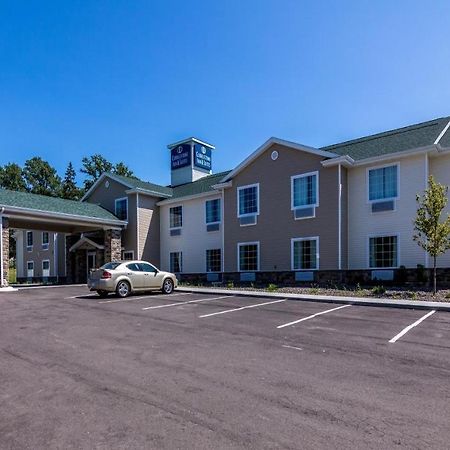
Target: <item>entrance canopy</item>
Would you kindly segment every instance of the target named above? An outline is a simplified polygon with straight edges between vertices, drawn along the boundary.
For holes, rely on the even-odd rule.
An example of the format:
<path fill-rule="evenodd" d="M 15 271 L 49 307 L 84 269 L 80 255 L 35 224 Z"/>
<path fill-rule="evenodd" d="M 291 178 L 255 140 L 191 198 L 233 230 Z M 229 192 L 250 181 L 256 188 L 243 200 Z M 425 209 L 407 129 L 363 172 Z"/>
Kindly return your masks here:
<path fill-rule="evenodd" d="M 83 232 L 104 229 L 122 229 L 128 222 L 119 220 L 110 212 L 98 205 L 86 202 L 76 201 L 15 191 L 0 189 L 0 215 L 9 219 L 9 224 L 11 228 L 40 230 L 69 233 Z"/>
<path fill-rule="evenodd" d="M 64 199 L 8 190 L 0 189 L 0 286 L 7 286 L 8 282 L 9 256 L 9 228 L 31 230 L 39 230 L 69 234 L 85 233 L 94 231 L 105 230 L 105 238 L 107 243 L 104 247 L 108 257 L 112 257 L 111 242 L 116 242 L 112 247 L 117 248 L 117 241 L 120 242 L 120 232 L 127 225 L 126 221 L 119 220 L 116 216 L 99 205 L 91 203 Z"/>

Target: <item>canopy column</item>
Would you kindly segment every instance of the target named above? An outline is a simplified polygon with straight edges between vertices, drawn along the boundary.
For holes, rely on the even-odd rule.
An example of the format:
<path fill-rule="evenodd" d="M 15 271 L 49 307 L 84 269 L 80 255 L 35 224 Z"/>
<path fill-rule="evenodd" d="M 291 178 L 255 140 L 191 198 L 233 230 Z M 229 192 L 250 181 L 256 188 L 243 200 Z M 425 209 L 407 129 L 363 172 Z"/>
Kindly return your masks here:
<path fill-rule="evenodd" d="M 121 239 L 121 229 L 107 229 L 104 233 L 104 257 L 105 263 L 112 261 L 117 261 L 121 260 L 121 252 L 122 248 Z"/>
<path fill-rule="evenodd" d="M 0 215 L 0 278 L 0 287 L 8 287 L 9 283 L 9 222 L 7 218 Z"/>

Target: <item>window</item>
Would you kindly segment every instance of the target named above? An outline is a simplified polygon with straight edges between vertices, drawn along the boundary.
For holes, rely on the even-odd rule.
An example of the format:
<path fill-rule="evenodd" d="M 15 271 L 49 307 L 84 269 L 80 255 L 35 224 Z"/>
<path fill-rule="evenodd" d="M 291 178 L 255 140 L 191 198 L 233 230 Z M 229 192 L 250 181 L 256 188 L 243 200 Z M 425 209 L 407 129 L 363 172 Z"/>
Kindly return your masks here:
<path fill-rule="evenodd" d="M 174 273 L 178 273 L 182 272 L 182 252 L 171 252 L 170 255 L 170 272 Z"/>
<path fill-rule="evenodd" d="M 171 207 L 169 212 L 170 216 L 170 227 L 171 229 L 176 228 L 181 228 L 183 225 L 183 211 L 182 206 Z"/>
<path fill-rule="evenodd" d="M 123 251 L 123 260 L 133 260 L 134 258 L 134 251 Z"/>
<path fill-rule="evenodd" d="M 210 200 L 206 201 L 205 206 L 206 204 L 206 224 L 220 223 L 221 219 L 221 203 L 220 199 L 213 199 L 215 200 Z"/>
<path fill-rule="evenodd" d="M 371 237 L 369 240 L 369 264 L 370 268 L 393 268 L 398 266 L 398 236 L 381 236 L 379 237 Z"/>
<path fill-rule="evenodd" d="M 128 199 L 126 198 L 115 199 L 115 215 L 121 220 L 128 220 Z"/>
<path fill-rule="evenodd" d="M 139 264 L 135 263 L 130 263 L 129 265 L 128 263 L 126 267 L 130 270 L 134 272 L 141 272 L 141 268 L 140 268 Z"/>
<path fill-rule="evenodd" d="M 398 197 L 398 165 L 391 166 L 373 169 L 368 170 L 368 181 L 369 201 L 373 201 L 390 199 L 394 199 Z"/>
<path fill-rule="evenodd" d="M 27 250 L 30 251 L 32 250 L 33 246 L 33 232 L 31 231 L 27 231 Z"/>
<path fill-rule="evenodd" d="M 319 265 L 319 240 L 318 236 L 313 238 L 296 238 L 291 240 L 291 246 L 292 270 L 313 270 L 318 269 Z"/>
<path fill-rule="evenodd" d="M 49 233 L 47 232 L 43 232 L 42 235 L 42 247 L 45 251 L 46 250 L 49 248 Z"/>
<path fill-rule="evenodd" d="M 27 261 L 27 278 L 31 278 L 34 277 L 34 262 L 32 261 Z"/>
<path fill-rule="evenodd" d="M 209 249 L 211 250 L 206 250 L 206 272 L 221 272 L 221 249 Z"/>
<path fill-rule="evenodd" d="M 239 187 L 237 192 L 238 194 L 238 217 L 255 215 L 259 215 L 259 184 Z"/>
<path fill-rule="evenodd" d="M 238 267 L 239 271 L 259 271 L 259 242 L 255 242 L 251 243 L 238 243 Z"/>
<path fill-rule="evenodd" d="M 140 263 L 138 264 L 141 270 L 141 271 L 146 272 L 153 273 L 157 272 L 157 269 L 152 265 L 148 263 Z"/>
<path fill-rule="evenodd" d="M 43 260 L 42 263 L 42 276 L 46 278 L 50 276 L 50 261 L 48 260 Z"/>
<path fill-rule="evenodd" d="M 313 173 L 308 173 L 291 177 L 291 204 L 293 210 L 305 208 L 316 207 L 319 205 L 318 196 L 318 171 Z"/>

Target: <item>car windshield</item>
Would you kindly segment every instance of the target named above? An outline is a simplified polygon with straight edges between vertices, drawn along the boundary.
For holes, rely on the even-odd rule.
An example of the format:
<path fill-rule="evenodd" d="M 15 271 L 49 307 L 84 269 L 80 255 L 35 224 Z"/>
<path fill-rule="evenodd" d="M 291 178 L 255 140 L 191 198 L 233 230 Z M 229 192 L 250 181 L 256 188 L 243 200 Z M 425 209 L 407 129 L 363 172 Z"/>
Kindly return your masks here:
<path fill-rule="evenodd" d="M 105 269 L 114 270 L 119 266 L 122 264 L 118 262 L 109 262 L 102 266 L 102 269 Z"/>

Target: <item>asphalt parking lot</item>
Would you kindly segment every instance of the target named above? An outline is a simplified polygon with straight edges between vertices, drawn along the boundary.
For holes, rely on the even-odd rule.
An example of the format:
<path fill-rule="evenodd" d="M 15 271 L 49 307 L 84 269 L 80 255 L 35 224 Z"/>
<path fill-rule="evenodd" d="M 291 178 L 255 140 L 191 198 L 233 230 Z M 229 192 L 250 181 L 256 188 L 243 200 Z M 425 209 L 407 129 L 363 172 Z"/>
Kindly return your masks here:
<path fill-rule="evenodd" d="M 314 302 L 181 293 L 165 296 L 160 294 L 138 295 L 123 300 L 113 297 L 101 299 L 81 287 L 27 289 L 0 295 L 0 448 L 5 449 L 93 448 L 97 449 L 164 448 L 196 449 L 269 448 L 447 448 L 450 441 L 450 313 L 347 305 L 330 305 Z"/>

